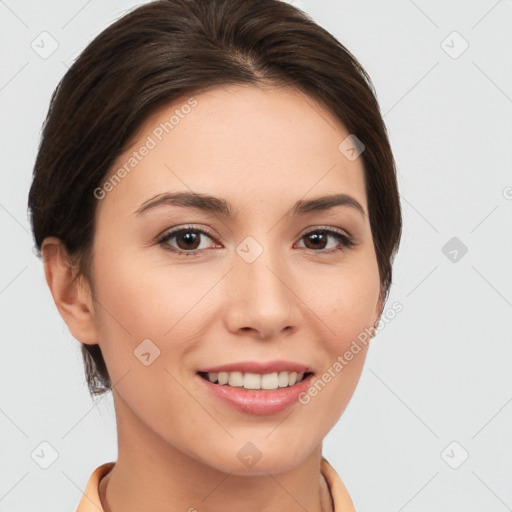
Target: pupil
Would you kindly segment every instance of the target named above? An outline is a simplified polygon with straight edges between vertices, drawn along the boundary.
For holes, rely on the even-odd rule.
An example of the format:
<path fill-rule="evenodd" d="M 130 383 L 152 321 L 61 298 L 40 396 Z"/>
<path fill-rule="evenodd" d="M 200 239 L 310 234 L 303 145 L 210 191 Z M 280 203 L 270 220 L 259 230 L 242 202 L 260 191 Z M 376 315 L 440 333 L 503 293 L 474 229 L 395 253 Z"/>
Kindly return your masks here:
<path fill-rule="evenodd" d="M 307 237 L 311 240 L 315 240 L 317 241 L 312 244 L 315 246 L 317 246 L 322 243 L 322 240 L 324 236 L 323 234 L 316 233 L 318 234 L 312 234 Z"/>
<path fill-rule="evenodd" d="M 189 246 L 198 240 L 195 240 L 197 237 L 198 239 L 197 234 L 188 232 L 186 234 L 182 235 L 182 238 L 185 239 L 185 243 L 187 246 L 186 248 L 190 249 L 191 248 L 196 248 L 194 247 Z"/>

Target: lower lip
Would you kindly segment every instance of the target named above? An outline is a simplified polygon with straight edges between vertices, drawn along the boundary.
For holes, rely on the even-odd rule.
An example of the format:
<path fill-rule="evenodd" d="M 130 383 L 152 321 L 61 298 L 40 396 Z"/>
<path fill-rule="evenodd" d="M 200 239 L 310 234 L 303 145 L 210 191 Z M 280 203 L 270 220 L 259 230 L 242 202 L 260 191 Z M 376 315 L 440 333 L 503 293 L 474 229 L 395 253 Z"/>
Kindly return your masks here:
<path fill-rule="evenodd" d="M 310 374 L 300 382 L 292 386 L 275 390 L 252 390 L 224 385 L 214 384 L 197 374 L 197 376 L 204 384 L 208 390 L 212 392 L 215 396 L 242 412 L 257 415 L 266 415 L 279 413 L 298 402 L 299 395 L 307 390 L 314 374 Z"/>

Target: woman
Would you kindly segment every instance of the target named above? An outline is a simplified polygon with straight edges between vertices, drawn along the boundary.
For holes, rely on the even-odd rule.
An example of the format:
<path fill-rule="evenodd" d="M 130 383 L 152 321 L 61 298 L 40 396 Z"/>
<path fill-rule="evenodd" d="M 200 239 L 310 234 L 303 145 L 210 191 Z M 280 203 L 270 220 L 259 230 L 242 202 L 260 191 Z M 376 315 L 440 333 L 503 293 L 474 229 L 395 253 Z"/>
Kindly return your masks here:
<path fill-rule="evenodd" d="M 392 262 L 401 234 L 401 217 L 393 157 L 370 79 L 354 57 L 333 37 L 296 8 L 277 0 L 162 0 L 139 7 L 107 28 L 88 46 L 62 79 L 52 99 L 35 166 L 29 202 L 34 237 L 44 259 L 45 277 L 57 307 L 74 337 L 81 342 L 87 379 L 91 395 L 113 391 L 118 433 L 118 461 L 102 464 L 92 473 L 77 511 L 127 512 L 145 510 L 354 511 L 353 503 L 339 476 L 322 455 L 322 440 L 342 415 L 359 380 L 368 347 L 368 332 L 374 333 L 391 284 Z"/>

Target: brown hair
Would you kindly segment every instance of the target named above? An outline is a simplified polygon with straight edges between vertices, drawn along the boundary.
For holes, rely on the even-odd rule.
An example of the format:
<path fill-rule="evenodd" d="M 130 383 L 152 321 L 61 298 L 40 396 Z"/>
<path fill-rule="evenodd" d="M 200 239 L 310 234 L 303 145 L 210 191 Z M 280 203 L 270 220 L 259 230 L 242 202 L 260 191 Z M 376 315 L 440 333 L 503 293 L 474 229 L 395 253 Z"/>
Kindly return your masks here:
<path fill-rule="evenodd" d="M 93 40 L 69 69 L 54 91 L 43 129 L 28 200 L 33 233 L 39 253 L 45 236 L 57 236 L 77 263 L 79 275 L 86 277 L 94 291 L 90 273 L 97 200 L 94 192 L 143 121 L 159 108 L 188 94 L 195 94 L 217 84 L 289 85 L 295 87 L 321 103 L 353 134 L 364 144 L 363 161 L 370 222 L 379 270 L 383 296 L 387 299 L 392 275 L 392 262 L 400 240 L 402 222 L 394 161 L 386 130 L 369 76 L 351 53 L 329 33 L 298 8 L 278 0 L 159 0 L 140 6 L 113 23 Z M 99 345 L 82 344 L 82 352 L 90 395 L 103 393 L 111 389 L 111 382 Z"/>

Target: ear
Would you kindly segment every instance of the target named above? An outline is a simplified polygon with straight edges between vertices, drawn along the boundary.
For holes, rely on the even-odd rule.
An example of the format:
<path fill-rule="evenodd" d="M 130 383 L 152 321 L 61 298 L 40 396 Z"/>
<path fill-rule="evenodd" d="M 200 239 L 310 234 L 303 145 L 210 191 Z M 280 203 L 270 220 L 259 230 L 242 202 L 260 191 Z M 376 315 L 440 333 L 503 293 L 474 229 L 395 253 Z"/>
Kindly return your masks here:
<path fill-rule="evenodd" d="M 376 304 L 375 313 L 375 320 L 373 325 L 375 328 L 378 324 L 382 315 L 385 303 L 385 292 L 381 287 L 378 300 Z"/>
<path fill-rule="evenodd" d="M 92 296 L 89 286 L 82 277 L 74 279 L 78 268 L 74 267 L 62 241 L 55 237 L 46 237 L 43 242 L 41 251 L 43 256 L 45 277 L 57 308 L 74 338 L 83 343 L 92 345 L 98 343 L 98 334 L 95 322 Z"/>

